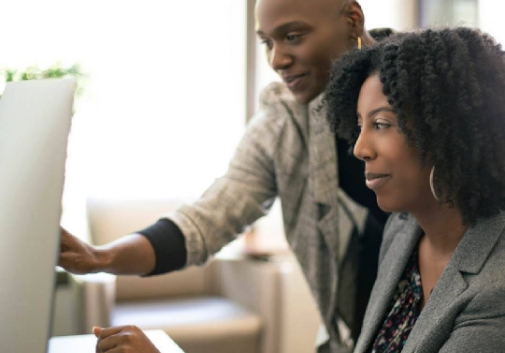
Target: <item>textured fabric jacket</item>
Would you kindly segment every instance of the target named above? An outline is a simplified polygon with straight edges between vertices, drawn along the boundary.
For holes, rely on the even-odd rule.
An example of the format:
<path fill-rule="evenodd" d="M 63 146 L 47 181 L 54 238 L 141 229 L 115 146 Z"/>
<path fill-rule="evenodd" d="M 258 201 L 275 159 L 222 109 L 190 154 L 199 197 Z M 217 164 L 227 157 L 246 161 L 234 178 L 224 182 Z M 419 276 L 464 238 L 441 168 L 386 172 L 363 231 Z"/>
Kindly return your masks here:
<path fill-rule="evenodd" d="M 448 353 L 490 353 L 505 352 L 505 214 L 502 213 L 494 217 L 478 221 L 475 226 L 468 229 L 452 256 L 448 264 L 421 313 L 407 340 L 402 353 L 431 353 L 435 352 Z M 387 224 L 381 249 L 379 273 L 367 309 L 361 335 L 356 346 L 355 353 L 368 352 L 384 319 L 402 273 L 410 256 L 417 245 L 422 232 L 413 216 L 397 215 L 391 216 Z"/>
<path fill-rule="evenodd" d="M 179 226 L 186 239 L 189 265 L 205 263 L 209 257 L 231 241 L 249 225 L 262 216 L 266 214 L 277 196 L 281 200 L 284 226 L 287 239 L 301 266 L 316 300 L 333 344 L 338 341 L 338 335 L 330 323 L 335 310 L 339 280 L 339 271 L 343 265 L 347 245 L 354 225 L 361 231 L 368 211 L 351 200 L 338 187 L 337 159 L 335 137 L 329 129 L 323 111 L 317 111 L 322 97 L 317 98 L 308 105 L 298 105 L 284 85 L 275 82 L 262 93 L 260 112 L 253 119 L 240 143 L 225 175 L 217 180 L 196 203 L 182 207 L 169 217 Z M 340 292 L 353 298 L 355 289 L 355 283 L 348 283 Z M 332 352 L 346 352 L 341 349 L 332 346 Z"/>

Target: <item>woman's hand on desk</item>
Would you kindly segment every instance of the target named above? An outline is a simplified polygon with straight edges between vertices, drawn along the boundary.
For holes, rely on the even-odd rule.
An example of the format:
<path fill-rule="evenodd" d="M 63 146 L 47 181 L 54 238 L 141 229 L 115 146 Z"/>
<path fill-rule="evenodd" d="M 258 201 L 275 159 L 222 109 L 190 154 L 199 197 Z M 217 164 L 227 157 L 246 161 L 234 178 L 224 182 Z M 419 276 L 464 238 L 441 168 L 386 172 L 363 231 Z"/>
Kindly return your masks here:
<path fill-rule="evenodd" d="M 118 327 L 105 328 L 94 327 L 93 332 L 98 339 L 96 347 L 96 353 L 161 353 L 147 337 L 142 330 L 135 326 L 122 326 Z"/>
<path fill-rule="evenodd" d="M 60 253 L 58 266 L 60 266 L 69 272 L 76 274 L 84 274 L 97 272 L 98 257 L 98 253 L 94 247 L 82 241 L 61 227 Z"/>

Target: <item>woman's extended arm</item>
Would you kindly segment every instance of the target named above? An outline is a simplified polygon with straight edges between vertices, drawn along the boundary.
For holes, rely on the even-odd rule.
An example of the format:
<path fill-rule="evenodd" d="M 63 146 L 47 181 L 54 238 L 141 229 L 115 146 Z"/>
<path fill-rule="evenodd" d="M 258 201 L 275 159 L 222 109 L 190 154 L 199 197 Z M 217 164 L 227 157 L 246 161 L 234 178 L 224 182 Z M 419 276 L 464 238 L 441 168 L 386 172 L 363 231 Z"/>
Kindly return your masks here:
<path fill-rule="evenodd" d="M 101 272 L 106 272 L 119 275 L 121 274 L 142 275 L 148 274 L 154 270 L 156 260 L 154 251 L 148 239 L 140 234 L 131 234 L 120 238 L 108 244 L 101 246 L 93 246 L 84 242 L 72 235 L 62 228 L 61 235 L 59 266 L 70 272 L 77 274 L 81 274 Z"/>

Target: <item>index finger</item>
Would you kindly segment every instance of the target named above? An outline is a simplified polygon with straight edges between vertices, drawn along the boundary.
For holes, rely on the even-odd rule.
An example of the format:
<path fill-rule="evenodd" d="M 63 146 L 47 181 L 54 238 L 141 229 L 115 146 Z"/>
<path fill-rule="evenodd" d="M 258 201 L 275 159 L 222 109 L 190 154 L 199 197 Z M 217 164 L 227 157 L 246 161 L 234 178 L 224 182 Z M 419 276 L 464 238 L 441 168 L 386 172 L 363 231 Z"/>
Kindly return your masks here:
<path fill-rule="evenodd" d="M 104 339 L 110 336 L 118 333 L 124 330 L 128 326 L 116 326 L 118 327 L 103 328 L 99 336 L 99 339 Z"/>
<path fill-rule="evenodd" d="M 60 252 L 69 251 L 70 249 L 69 245 L 67 243 L 71 237 L 69 232 L 67 230 L 60 226 Z"/>

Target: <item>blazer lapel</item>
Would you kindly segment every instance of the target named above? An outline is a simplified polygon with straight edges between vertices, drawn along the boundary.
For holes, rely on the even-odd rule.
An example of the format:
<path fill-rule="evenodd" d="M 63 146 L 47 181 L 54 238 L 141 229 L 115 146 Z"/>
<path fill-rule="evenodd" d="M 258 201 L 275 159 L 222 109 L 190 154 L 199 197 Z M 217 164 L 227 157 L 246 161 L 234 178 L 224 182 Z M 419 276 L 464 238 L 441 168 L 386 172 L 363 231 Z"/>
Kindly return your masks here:
<path fill-rule="evenodd" d="M 451 326 L 446 322 L 453 319 L 455 314 L 450 311 L 461 310 L 458 304 L 458 297 L 467 289 L 467 284 L 462 275 L 454 265 L 448 265 L 417 320 L 402 351 L 403 353 L 414 352 L 418 352 L 418 346 L 422 341 L 429 340 L 431 346 L 437 337 L 449 335 Z M 427 353 L 434 351 L 430 347 L 430 350 L 420 350 Z M 440 332 L 444 330 L 447 332 Z"/>
<path fill-rule="evenodd" d="M 465 277 L 469 275 L 474 275 L 479 273 L 494 247 L 505 227 L 505 218 L 503 213 L 496 216 L 478 221 L 476 225 L 468 229 L 455 251 L 441 277 L 437 283 L 428 301 L 422 311 L 410 335 L 402 352 L 432 352 L 437 345 L 435 341 L 440 340 L 438 346 L 442 345 L 450 334 L 453 321 L 461 307 L 458 299 L 468 287 Z"/>
<path fill-rule="evenodd" d="M 308 145 L 309 155 L 309 187 L 311 191 L 313 200 L 316 205 L 319 218 L 316 222 L 316 226 L 322 236 L 322 240 L 328 249 L 330 261 L 325 280 L 331 289 L 326 315 L 323 319 L 327 326 L 331 327 L 337 296 L 339 264 L 344 260 L 339 255 L 339 249 L 347 246 L 349 235 L 343 231 L 339 231 L 339 223 L 341 218 L 338 211 L 337 187 L 338 189 L 337 158 L 335 142 L 335 137 L 330 130 L 325 118 L 324 112 L 317 110 L 321 96 L 312 101 L 308 107 L 309 121 L 309 141 Z"/>
<path fill-rule="evenodd" d="M 348 235 L 338 231 L 338 224 L 339 220 L 337 206 L 337 190 L 338 186 L 337 163 L 335 137 L 330 130 L 325 118 L 325 112 L 318 110 L 322 97 L 322 95 L 312 101 L 308 107 L 309 119 L 309 171 L 312 187 L 314 201 L 319 205 L 321 217 L 317 223 L 318 228 L 322 234 L 327 245 L 331 253 L 340 263 L 342 259 L 339 258 L 339 247 L 346 246 L 348 239 Z"/>
<path fill-rule="evenodd" d="M 356 345 L 355 353 L 361 353 L 366 352 L 373 343 L 380 327 L 382 325 L 394 295 L 396 291 L 399 280 L 404 271 L 408 261 L 417 244 L 422 233 L 421 229 L 413 217 L 409 216 L 406 220 L 396 220 L 396 222 L 404 222 L 404 226 L 400 228 L 394 225 L 388 228 L 393 232 L 397 232 L 391 245 L 379 267 L 378 276 L 373 289 L 366 312 L 364 323 L 361 334 Z M 384 239 L 389 235 L 385 234 Z"/>

